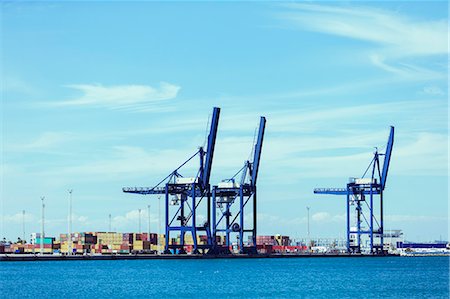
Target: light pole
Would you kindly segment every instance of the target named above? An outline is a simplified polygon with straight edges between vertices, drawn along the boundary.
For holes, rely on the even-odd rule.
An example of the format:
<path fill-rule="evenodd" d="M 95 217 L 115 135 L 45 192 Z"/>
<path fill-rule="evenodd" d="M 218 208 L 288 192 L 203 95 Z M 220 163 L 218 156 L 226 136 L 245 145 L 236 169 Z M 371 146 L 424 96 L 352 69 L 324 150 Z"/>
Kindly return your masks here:
<path fill-rule="evenodd" d="M 23 210 L 22 213 L 22 222 L 23 234 L 22 243 L 26 242 L 25 241 L 25 210 Z"/>
<path fill-rule="evenodd" d="M 309 217 L 310 213 L 309 214 L 310 210 L 310 207 L 306 207 L 307 211 L 307 229 L 308 245 L 308 250 L 309 250 L 311 246 L 310 233 L 310 215 Z"/>
<path fill-rule="evenodd" d="M 139 230 L 138 232 L 140 235 L 141 231 L 141 209 L 138 209 L 139 215 Z"/>
<path fill-rule="evenodd" d="M 148 209 L 147 213 L 148 211 L 148 241 L 150 241 L 151 227 L 150 211 L 150 207 L 152 206 L 148 205 L 147 207 Z"/>
<path fill-rule="evenodd" d="M 42 207 L 42 212 L 41 227 L 40 244 L 40 255 L 42 255 L 44 250 L 44 226 L 45 216 L 44 212 L 45 208 L 45 204 L 44 202 L 45 196 L 41 197 Z"/>
<path fill-rule="evenodd" d="M 71 255 L 72 253 L 72 240 L 71 236 L 72 230 L 72 195 L 73 189 L 70 189 L 68 190 L 69 194 L 69 200 L 68 205 L 69 203 L 68 221 L 68 235 L 67 239 L 68 245 L 68 255 Z"/>
<path fill-rule="evenodd" d="M 109 214 L 109 232 L 112 232 L 111 226 L 112 222 L 111 214 Z"/>

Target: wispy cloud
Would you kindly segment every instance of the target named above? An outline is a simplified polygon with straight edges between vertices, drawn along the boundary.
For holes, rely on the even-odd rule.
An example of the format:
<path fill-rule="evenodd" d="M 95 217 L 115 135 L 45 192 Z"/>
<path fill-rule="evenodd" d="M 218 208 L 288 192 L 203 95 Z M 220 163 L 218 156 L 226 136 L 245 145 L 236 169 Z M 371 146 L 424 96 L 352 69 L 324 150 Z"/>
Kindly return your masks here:
<path fill-rule="evenodd" d="M 331 215 L 330 213 L 326 212 L 317 212 L 311 216 L 311 219 L 316 222 L 325 222 L 323 223 L 335 222 L 342 223 L 345 219 L 345 215 Z"/>
<path fill-rule="evenodd" d="M 398 75 L 403 78 L 411 80 L 425 80 L 442 79 L 446 75 L 441 72 L 432 70 L 422 67 L 415 66 L 410 64 L 402 63 L 392 64 L 394 63 L 388 64 L 385 57 L 378 54 L 370 54 L 369 58 L 373 65 L 385 71 Z"/>
<path fill-rule="evenodd" d="M 293 172 L 289 179 L 295 181 L 304 178 L 320 178 L 356 177 L 362 175 L 365 168 L 371 160 L 372 156 L 373 146 L 385 144 L 386 140 L 374 138 L 372 147 L 363 148 L 364 143 L 360 144 L 356 139 L 353 140 L 347 139 L 357 147 L 361 146 L 357 153 L 346 151 L 340 154 L 329 155 L 327 152 L 312 156 L 304 154 L 298 155 L 294 153 L 280 153 L 280 155 L 274 158 L 268 152 L 272 150 L 267 147 L 264 167 L 271 173 L 271 180 L 277 181 L 280 180 L 276 174 L 281 170 Z M 421 133 L 419 134 L 414 134 L 405 140 L 397 140 L 394 147 L 393 158 L 390 165 L 392 175 L 413 176 L 445 176 L 448 171 L 447 144 L 447 136 L 444 134 L 437 134 Z M 309 143 L 316 147 L 316 151 L 320 151 L 320 143 L 314 143 L 314 141 L 307 138 L 303 140 L 291 142 L 295 149 L 300 142 Z M 338 152 L 346 144 L 337 144 L 333 151 Z M 273 170 L 278 167 L 280 170 Z"/>
<path fill-rule="evenodd" d="M 147 229 L 149 215 L 147 209 L 142 209 L 139 216 L 139 210 L 135 209 L 127 212 L 123 215 L 115 216 L 112 220 L 112 227 L 120 230 L 137 231 L 138 221 L 139 223 L 139 217 L 141 217 L 141 227 L 145 232 Z M 156 226 L 163 220 L 158 218 L 160 216 L 156 213 L 150 213 L 150 218 L 151 230 L 156 232 Z"/>
<path fill-rule="evenodd" d="M 289 20 L 302 27 L 310 30 L 373 42 L 384 46 L 389 50 L 394 52 L 399 55 L 425 55 L 444 54 L 448 53 L 447 40 L 448 29 L 446 20 L 423 21 L 419 21 L 397 14 L 383 10 L 367 7 L 344 7 L 309 4 L 289 4 L 286 6 L 294 10 L 292 12 L 280 14 L 283 18 Z"/>
<path fill-rule="evenodd" d="M 280 173 L 291 171 L 289 179 L 295 181 L 305 177 L 332 177 L 359 176 L 369 162 L 375 145 L 383 152 L 387 140 L 389 120 L 395 120 L 403 114 L 407 120 L 409 115 L 430 115 L 424 119 L 431 126 L 430 119 L 437 122 L 440 126 L 445 125 L 446 120 L 439 120 L 444 105 L 438 101 L 410 101 L 346 106 L 337 108 L 327 107 L 320 109 L 297 109 L 279 111 L 268 113 L 268 123 L 263 153 L 264 160 L 263 167 L 274 181 L 287 180 Z M 46 168 L 38 173 L 30 166 L 29 170 L 5 164 L 4 172 L 10 176 L 18 172 L 24 172 L 53 177 L 94 181 L 127 177 L 130 181 L 125 184 L 140 184 L 137 178 L 151 178 L 145 183 L 150 185 L 179 165 L 200 146 L 204 138 L 203 134 L 192 133 L 193 138 L 176 149 L 146 148 L 142 146 L 126 146 L 118 144 L 104 148 L 105 155 L 96 158 L 80 153 L 74 162 L 64 160 L 64 164 Z M 421 128 L 422 122 L 416 118 L 398 125 L 392 170 L 392 174 L 413 175 L 440 175 L 447 173 L 447 135 L 443 133 L 425 133 Z M 257 124 L 255 117 L 244 112 L 223 117 L 221 121 L 214 160 L 214 175 L 218 179 L 232 175 L 240 168 L 244 160 L 251 158 L 254 134 Z M 72 137 L 48 132 L 30 142 L 30 147 L 36 149 L 58 145 Z M 197 168 L 197 159 L 192 164 L 188 164 L 185 170 L 187 175 Z M 181 128 L 184 121 L 176 120 L 166 128 Z M 373 118 L 383 123 L 382 127 L 369 126 Z M 129 134 L 155 134 L 146 130 Z M 196 129 L 204 130 L 204 125 L 194 123 Z M 348 115 L 352 115 L 351 125 L 348 122 Z M 62 152 L 66 152 L 63 147 L 58 149 Z M 88 136 L 93 140 L 99 137 Z M 317 134 L 326 131 L 326 135 Z"/>
<path fill-rule="evenodd" d="M 67 87 L 82 93 L 82 95 L 73 99 L 56 102 L 46 103 L 55 106 L 92 106 L 105 107 L 113 109 L 126 109 L 134 111 L 141 110 L 149 111 L 153 109 L 161 109 L 161 106 L 155 106 L 162 102 L 176 98 L 181 87 L 170 83 L 162 82 L 158 87 L 154 87 L 147 85 L 126 85 L 106 86 L 99 84 L 79 84 L 67 85 Z"/>
<path fill-rule="evenodd" d="M 8 92 L 19 93 L 23 94 L 32 95 L 36 93 L 36 89 L 33 87 L 27 82 L 21 78 L 17 76 L 15 76 L 7 75 L 3 74 L 3 80 L 1 88 L 3 92 Z"/>
<path fill-rule="evenodd" d="M 68 165 L 61 167 L 50 168 L 38 173 L 49 178 L 63 178 L 73 180 L 82 181 L 86 180 L 101 181 L 128 178 L 123 181 L 131 180 L 135 184 L 138 177 L 141 180 L 151 175 L 152 179 L 144 184 L 154 184 L 162 177 L 174 169 L 192 154 L 195 150 L 184 149 L 170 150 L 147 150 L 141 147 L 123 146 L 116 146 L 109 149 L 107 155 L 103 158 L 94 160 L 90 157 L 83 156 L 75 164 L 68 161 Z M 196 159 L 184 167 L 181 173 L 195 176 L 198 162 Z"/>
<path fill-rule="evenodd" d="M 4 221 L 6 222 L 10 222 L 15 224 L 19 224 L 23 222 L 23 221 L 27 223 L 33 222 L 37 221 L 37 216 L 36 218 L 33 214 L 27 213 L 26 212 L 24 216 L 22 213 L 18 213 L 10 215 L 8 214 L 3 216 Z"/>
<path fill-rule="evenodd" d="M 61 145 L 75 138 L 74 134 L 67 132 L 44 132 L 38 136 L 30 141 L 26 143 L 22 143 L 12 144 L 11 143 L 5 144 L 4 150 L 7 151 L 15 151 L 13 152 L 22 151 L 34 151 L 47 150 Z"/>
<path fill-rule="evenodd" d="M 423 88 L 423 93 L 429 95 L 445 95 L 445 93 L 440 87 L 436 86 L 427 86 Z"/>
<path fill-rule="evenodd" d="M 425 77 L 425 79 L 440 77 L 444 77 L 444 73 L 434 72 L 427 69 L 403 64 L 388 64 L 388 60 L 392 61 L 400 58 L 421 57 L 444 54 L 448 54 L 448 24 L 446 19 L 423 21 L 404 16 L 393 12 L 366 6 L 352 6 L 324 5 L 298 3 L 284 5 L 289 11 L 278 14 L 279 18 L 300 29 L 340 36 L 369 42 L 374 45 L 373 51 L 367 53 L 370 63 L 386 71 L 400 75 L 406 75 L 410 77 Z"/>
<path fill-rule="evenodd" d="M 420 215 L 387 215 L 386 214 L 385 219 L 390 222 L 400 223 L 411 222 L 448 222 L 449 218 L 444 216 L 440 216 Z"/>

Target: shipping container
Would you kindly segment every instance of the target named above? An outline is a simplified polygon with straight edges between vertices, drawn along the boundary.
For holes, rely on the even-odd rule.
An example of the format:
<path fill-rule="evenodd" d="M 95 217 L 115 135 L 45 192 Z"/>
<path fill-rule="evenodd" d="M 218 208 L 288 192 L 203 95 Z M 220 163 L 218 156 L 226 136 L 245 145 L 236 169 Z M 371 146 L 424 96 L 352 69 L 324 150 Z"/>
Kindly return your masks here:
<path fill-rule="evenodd" d="M 43 243 L 46 244 L 50 244 L 50 245 L 54 242 L 55 238 L 44 237 L 43 239 Z M 36 238 L 35 244 L 40 244 L 41 242 L 41 238 Z"/>

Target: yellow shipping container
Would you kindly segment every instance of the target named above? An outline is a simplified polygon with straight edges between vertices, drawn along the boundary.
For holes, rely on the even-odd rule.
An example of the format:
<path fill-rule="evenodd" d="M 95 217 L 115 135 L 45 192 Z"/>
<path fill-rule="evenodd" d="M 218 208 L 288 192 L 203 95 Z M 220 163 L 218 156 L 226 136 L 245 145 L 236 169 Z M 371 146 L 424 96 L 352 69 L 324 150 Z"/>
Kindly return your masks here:
<path fill-rule="evenodd" d="M 138 241 L 140 240 L 136 241 L 133 244 L 133 250 L 143 250 L 143 241 Z"/>
<path fill-rule="evenodd" d="M 53 249 L 51 248 L 44 248 L 43 251 L 45 253 L 52 253 L 53 251 Z M 36 248 L 34 252 L 36 253 L 40 253 L 40 251 L 41 253 L 40 248 Z M 31 248 L 31 252 L 33 252 L 32 250 Z"/>
<path fill-rule="evenodd" d="M 122 243 L 123 235 L 120 233 L 105 233 L 101 232 L 96 234 L 97 238 L 97 242 L 98 244 L 113 245 L 119 245 Z"/>
<path fill-rule="evenodd" d="M 159 236 L 158 234 L 158 239 L 157 241 L 158 245 L 164 246 L 165 244 L 165 236 L 164 234 L 160 234 Z"/>
<path fill-rule="evenodd" d="M 164 246 L 160 245 L 151 245 L 151 250 L 158 251 L 162 251 L 164 250 Z"/>

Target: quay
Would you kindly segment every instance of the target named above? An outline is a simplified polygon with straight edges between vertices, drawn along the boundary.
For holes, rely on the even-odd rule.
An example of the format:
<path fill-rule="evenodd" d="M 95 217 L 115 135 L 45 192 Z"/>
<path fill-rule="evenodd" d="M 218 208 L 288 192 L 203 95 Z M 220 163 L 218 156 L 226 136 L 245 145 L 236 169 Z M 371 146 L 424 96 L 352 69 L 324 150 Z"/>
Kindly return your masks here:
<path fill-rule="evenodd" d="M 152 259 L 159 260 L 200 259 L 245 259 L 278 258 L 330 258 L 349 257 L 353 258 L 360 257 L 375 257 L 398 256 L 393 254 L 381 255 L 349 254 L 347 253 L 303 253 L 299 254 L 256 254 L 252 255 L 244 254 L 215 255 L 201 254 L 150 254 L 133 254 L 123 255 L 119 254 L 105 255 L 61 255 L 17 254 L 0 254 L 0 262 L 15 261 L 67 261 L 90 260 L 143 260 Z"/>

